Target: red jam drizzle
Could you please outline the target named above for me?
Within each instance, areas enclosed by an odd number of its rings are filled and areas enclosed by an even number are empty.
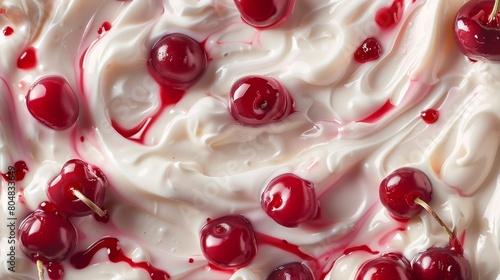
[[[393,109],[396,107],[389,101],[391,100],[387,100],[385,104],[383,105],[377,110],[373,113],[367,117],[359,121],[359,122],[366,123],[374,123],[380,119]]]
[[[359,245],[361,246],[356,246],[345,249],[343,253],[344,255],[348,255],[354,252],[361,251],[363,251],[369,253],[373,255],[375,255],[379,253],[378,251],[374,251],[370,249],[367,245]]]
[[[392,27],[396,25],[400,20],[402,18],[404,6],[404,0],[395,0],[390,7],[384,7],[377,11],[375,18],[377,25],[383,29],[387,29]]]
[[[100,35],[105,33],[110,30],[112,26],[111,23],[106,21],[102,25],[98,30],[98,34],[100,34]]]
[[[131,128],[127,128],[123,127],[113,120],[111,120],[111,124],[114,129],[121,135],[125,138],[138,143],[143,144],[145,143],[145,135],[149,127],[156,121],[163,110],[170,106],[177,104],[182,98],[186,92],[185,90],[177,89],[168,86],[160,85],[160,108],[155,114],[136,126]]]
[[[29,47],[23,52],[22,53],[18,59],[17,64],[18,69],[22,69],[26,70],[31,69],[35,67],[37,63],[36,51],[34,47]]]
[[[124,262],[128,264],[134,268],[140,268],[146,270],[149,274],[152,280],[165,280],[170,279],[170,275],[166,272],[159,269],[153,266],[147,262],[134,262],[131,258],[127,257],[121,248],[118,239],[110,237],[106,237],[97,241],[90,246],[87,250],[73,254],[70,259],[70,262],[73,267],[77,269],[82,269],[88,266],[94,256],[99,250],[103,249],[107,249],[108,257],[110,261],[115,263],[120,262]]]
[[[258,245],[259,244],[267,244],[288,252],[298,256],[299,257],[304,260],[317,262],[316,261],[316,259],[312,256],[307,254],[300,249],[300,246],[292,244],[285,240],[277,238],[260,233],[256,232],[256,237]]]
[[[13,28],[9,26],[6,26],[5,28],[4,26],[3,33],[5,36],[9,36],[13,34],[14,32]]]
[[[423,111],[422,111],[420,115],[423,121],[427,123],[428,124],[434,124],[439,118],[439,111],[438,111],[434,109],[428,109]]]
[[[193,258],[189,258],[188,261],[190,263],[194,263],[194,259]]]
[[[24,178],[29,169],[24,161],[18,161],[13,165],[13,169],[9,169],[9,171],[3,174],[2,175],[5,181],[22,181]]]

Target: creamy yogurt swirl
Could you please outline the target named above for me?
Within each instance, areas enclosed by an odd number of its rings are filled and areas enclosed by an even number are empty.
[[[119,238],[126,254],[135,261],[147,261],[169,273],[173,279],[227,279],[236,280],[265,279],[274,268],[290,261],[308,262],[295,254],[267,245],[260,246],[256,258],[245,268],[227,272],[210,269],[199,247],[199,230],[206,220],[229,214],[241,214],[248,218],[257,232],[300,246],[302,252],[317,260],[315,270],[320,271],[324,279],[353,279],[359,266],[374,255],[362,250],[344,254],[346,249],[364,245],[377,252],[400,252],[409,259],[429,247],[446,245],[448,237],[430,215],[423,213],[406,224],[393,220],[378,200],[378,184],[390,171],[402,166],[414,166],[425,172],[433,183],[432,207],[463,240],[465,253],[473,269],[473,279],[486,280],[500,277],[499,159],[497,150],[500,136],[499,98],[496,91],[500,86],[500,65],[478,61],[473,64],[459,52],[452,38],[451,27],[455,13],[465,1],[404,1],[404,15],[396,27],[382,31],[373,20],[376,10],[391,5],[392,0],[374,1],[352,0],[299,0],[291,17],[283,25],[267,30],[256,30],[242,21],[232,0],[143,0],[123,1],[101,0],[86,1],[66,0],[5,0],[0,3],[0,27],[9,25],[15,30],[11,36],[0,36],[0,169],[3,173],[16,160],[24,160],[30,168],[26,178],[17,185],[22,188],[23,203],[19,202],[16,214],[20,220],[47,198],[45,191],[49,182],[69,158],[80,158],[102,169],[110,181],[106,204],[111,220],[109,224],[98,223],[91,216],[74,219],[80,236],[76,251],[82,251],[103,235]],[[152,45],[163,35],[179,31],[203,43],[210,61],[206,73],[174,107],[159,107],[160,88],[149,75],[146,62]],[[295,101],[295,112],[282,121],[257,128],[241,126],[234,121],[228,111],[229,91],[233,82],[246,75],[264,75],[278,79],[289,91]],[[321,206],[321,225],[302,225],[297,228],[285,228],[277,224],[262,211],[259,200],[263,188],[275,176],[289,171],[315,183]],[[27,111],[25,97],[30,84],[46,74],[62,74],[77,92],[83,111],[76,125],[66,131],[53,131],[39,124]],[[66,279],[148,279],[147,271],[108,261],[104,253],[96,256],[87,268],[78,271],[64,261]],[[8,250],[7,233],[1,231],[0,279],[36,279],[36,267],[18,248],[16,273],[9,271],[5,258]],[[383,48],[382,57],[375,61],[361,64],[352,59],[355,51],[367,37],[377,37]],[[125,138],[112,127],[112,121],[127,129],[138,127],[154,115],[158,116],[144,132],[142,143]],[[16,62],[22,50],[30,46],[37,48],[37,68],[29,70],[17,69]],[[420,112],[429,108],[440,110],[439,121],[428,126],[420,117]],[[374,121],[363,121],[386,104],[391,104],[391,110]],[[6,222],[6,190],[2,187],[0,221]],[[97,32],[104,22],[111,22],[111,30]]]

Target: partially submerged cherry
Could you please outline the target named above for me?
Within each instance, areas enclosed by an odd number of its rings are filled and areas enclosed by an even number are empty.
[[[249,25],[260,29],[271,28],[285,21],[291,14],[294,8],[295,0],[234,0],[235,3],[240,13],[242,20]]]
[[[359,269],[356,275],[355,279],[358,280],[411,280],[411,269],[409,261],[401,255],[397,253],[387,253],[377,258],[372,259],[364,263]]]
[[[284,280],[288,279],[292,280],[315,280],[309,268],[302,264],[298,262],[293,262],[277,267],[267,278],[267,280]]]

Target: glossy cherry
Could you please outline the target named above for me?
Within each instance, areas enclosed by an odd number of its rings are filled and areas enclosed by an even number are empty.
[[[53,210],[47,210],[52,208],[47,207],[43,209],[38,209],[29,214],[19,225],[18,233],[18,237],[22,251],[33,260],[40,260],[44,262],[51,261],[61,261],[67,258],[73,251],[77,242],[77,232],[75,227],[71,221],[65,216]]]
[[[292,112],[293,108],[293,101],[287,89],[279,82],[272,78],[260,76],[247,76],[236,81],[231,88],[229,106],[230,111],[233,117],[241,124],[251,126],[259,126],[282,120]]]
[[[64,130],[74,125],[79,115],[79,104],[75,93],[67,81],[63,77],[57,76],[47,76],[36,81],[30,88],[26,97],[26,102],[29,112],[40,122],[46,126],[55,130]]]
[[[315,280],[309,268],[298,262],[293,262],[280,266],[273,271],[267,278],[267,280],[284,280],[288,279],[292,280]]]
[[[365,40],[358,48],[355,52],[354,54],[354,58],[357,62],[364,63],[378,59],[381,56],[382,52],[382,48],[379,42],[374,38],[370,37]]]
[[[59,211],[67,215],[76,216],[84,216],[95,212],[75,194],[74,190],[78,191],[100,208],[104,202],[105,192],[107,185],[107,180],[102,171],[96,167],[92,166],[81,160],[77,159],[73,159],[66,162],[57,176],[49,182],[47,193],[48,197],[57,207]]]
[[[426,175],[421,171],[415,168],[407,167],[403,167],[394,171],[381,181],[379,191],[380,201],[394,218],[399,219],[409,219],[417,215],[423,208],[419,204],[415,203],[415,199],[419,198],[426,203],[430,203],[432,196],[432,186],[430,181]]]
[[[180,33],[166,34],[155,43],[150,52],[150,56],[148,62],[148,68],[150,73],[158,83],[176,88],[184,88],[193,84],[202,76],[206,69],[207,65],[207,55],[202,45],[191,37]]]
[[[378,258],[370,260],[366,262],[361,266],[356,275],[356,280],[411,280],[411,273],[410,264],[408,260],[401,255],[396,253],[387,253]]]
[[[255,234],[251,223],[244,217],[240,215],[228,215],[209,221],[201,228],[200,235],[200,243],[203,254],[209,263],[221,269],[234,269],[243,267],[251,262],[256,254],[257,248]]]
[[[472,0],[466,2],[459,10],[456,15],[453,28],[453,34],[457,45],[461,52],[473,60],[479,60],[500,61],[500,16],[499,12],[490,22],[489,17],[493,9],[495,1],[491,0]]]
[[[286,227],[297,227],[298,225],[311,219],[315,216],[318,210],[318,204],[313,184],[293,174],[287,173],[278,176],[268,183],[261,196],[261,205],[266,214],[279,224]]]
[[[295,0],[234,0],[235,3],[240,13],[242,20],[249,25],[260,29],[271,28],[283,22],[292,14],[295,4]]]
[[[469,262],[460,251],[455,250],[452,248],[447,248],[433,247],[416,255],[412,261],[412,280],[471,280],[472,278],[471,267]]]

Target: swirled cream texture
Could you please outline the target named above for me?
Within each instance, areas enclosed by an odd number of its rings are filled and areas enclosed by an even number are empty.
[[[500,139],[500,64],[471,62],[460,53],[452,38],[451,26],[455,13],[465,1],[405,0],[402,18],[393,28],[381,29],[374,20],[377,10],[391,5],[393,0],[299,0],[289,20],[277,27],[260,31],[243,22],[232,0],[90,0],[4,0],[0,2],[0,29],[9,26],[15,31],[9,36],[0,33],[0,170],[5,173],[15,161],[24,160],[30,169],[23,181],[17,182],[16,215],[18,223],[47,198],[46,186],[69,158],[80,158],[102,169],[110,182],[105,205],[111,215],[109,224],[98,223],[91,216],[73,219],[80,234],[76,251],[81,251],[103,236],[118,238],[125,253],[136,262],[145,261],[169,273],[172,279],[226,279],[237,280],[264,279],[279,265],[296,261],[309,266],[317,279],[353,279],[360,264],[385,252],[400,252],[409,259],[431,246],[445,246],[449,238],[429,214],[423,213],[406,223],[393,220],[378,200],[378,184],[390,171],[403,166],[414,166],[425,172],[433,183],[432,207],[463,241],[466,256],[473,269],[473,280],[488,280],[500,278],[500,158],[497,150]],[[179,31],[203,43],[209,58],[208,67],[202,78],[186,92],[178,103],[165,107],[160,106],[160,88],[147,71],[148,51],[161,36]],[[259,245],[257,255],[250,265],[232,272],[210,268],[199,247],[199,231],[206,220],[229,214],[241,214],[249,219],[257,233],[299,246],[302,255],[267,243]],[[245,127],[235,122],[227,109],[231,83],[246,75],[265,75],[279,80],[289,91],[295,102],[294,112],[283,121],[259,127]],[[283,173],[293,173],[314,183],[321,207],[321,216],[313,222],[292,229],[279,226],[262,211],[259,198],[268,181]],[[64,76],[76,92],[82,109],[77,123],[72,128],[57,132],[42,125],[27,111],[25,97],[32,82],[50,73]],[[87,267],[79,271],[63,261],[66,279],[149,279],[146,271],[121,262],[111,263],[102,249]],[[7,220],[7,181],[2,180],[0,279],[37,279],[36,265],[24,256],[16,242],[15,272],[9,269],[9,233],[5,231]],[[352,59],[355,51],[366,38],[375,36],[383,48],[380,59],[362,64]],[[38,61],[34,69],[18,69],[15,63],[27,47],[35,47]],[[419,113],[432,107],[441,113],[436,124],[425,124]],[[124,129],[144,128],[139,141],[119,134],[116,125]],[[104,22],[112,24],[109,30],[100,29]]]

